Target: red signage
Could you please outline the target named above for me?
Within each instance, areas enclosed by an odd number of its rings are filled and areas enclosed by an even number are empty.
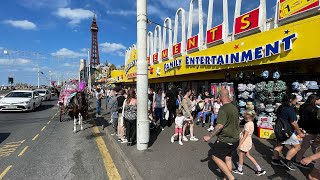
[[[252,30],[258,27],[259,25],[259,8],[257,8],[236,18],[235,23],[235,35],[251,30]]]
[[[137,76],[136,71],[135,73],[131,73],[127,75],[127,78],[130,79],[135,78]]]
[[[187,44],[187,51],[191,51],[197,49],[198,47],[198,35],[196,35],[188,39]]]
[[[163,51],[162,49],[162,60],[168,60],[168,49],[164,49]]]
[[[181,43],[180,43],[173,45],[173,49],[172,50],[173,56],[177,56],[181,55]]]
[[[158,53],[157,53],[153,55],[153,63],[157,63],[158,61]]]
[[[222,40],[222,24],[219,25],[207,31],[207,35],[206,38],[207,36],[206,42],[207,44],[211,44],[220,40]]]
[[[147,61],[149,65],[150,63],[150,57],[151,56],[147,57]]]

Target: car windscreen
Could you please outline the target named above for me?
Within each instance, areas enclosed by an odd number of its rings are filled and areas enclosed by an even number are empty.
[[[31,98],[32,97],[32,93],[30,92],[12,92],[8,93],[5,97],[16,97],[27,98]]]
[[[45,94],[47,92],[45,91],[35,91],[38,92],[40,94]]]

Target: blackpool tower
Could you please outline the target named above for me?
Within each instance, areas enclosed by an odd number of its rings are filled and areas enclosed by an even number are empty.
[[[94,15],[91,26],[90,30],[91,30],[92,37],[91,44],[91,51],[90,62],[90,66],[91,68],[95,68],[96,66],[100,64],[99,54],[98,45],[98,28],[96,20],[95,15]]]

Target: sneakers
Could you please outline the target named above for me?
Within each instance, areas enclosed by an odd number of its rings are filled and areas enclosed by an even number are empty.
[[[190,138],[190,141],[198,141],[198,139],[194,136]]]
[[[261,176],[267,173],[266,172],[265,170],[260,170],[262,171],[256,171],[255,173],[257,176]]]
[[[298,167],[305,168],[303,169],[308,169],[311,168],[307,165],[304,165],[299,162],[293,161],[293,164]]]
[[[126,139],[121,139],[121,143],[123,144],[124,143],[128,143],[128,140]]]
[[[186,136],[183,136],[182,139],[184,141],[188,141],[188,140]]]
[[[182,141],[179,141],[179,144],[182,145],[183,145]]]
[[[272,165],[279,166],[283,166],[280,160],[276,159],[273,159],[271,163]]]
[[[162,127],[159,128],[163,131],[165,129]]]
[[[232,172],[238,174],[243,175],[244,174],[243,171],[240,171],[237,169],[233,170],[232,171]]]
[[[205,125],[204,121],[202,124],[202,127],[206,126]]]
[[[214,129],[213,125],[212,127],[211,125],[210,128],[206,129],[210,132],[214,130]]]
[[[171,143],[174,143],[174,137],[171,137]]]
[[[291,162],[285,159],[284,160],[280,160],[280,162],[290,170],[293,171],[297,170],[296,169],[292,164]]]

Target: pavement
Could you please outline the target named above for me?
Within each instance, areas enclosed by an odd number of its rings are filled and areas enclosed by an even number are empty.
[[[181,147],[176,140],[172,145],[170,138],[174,132],[174,126],[166,127],[164,131],[157,129],[151,132],[149,147],[146,151],[138,151],[136,145],[130,146],[117,142],[117,137],[110,134],[114,131],[110,125],[105,129],[105,140],[108,145],[117,150],[112,156],[120,156],[125,165],[134,179],[158,180],[163,179],[168,179],[173,180],[178,179],[199,180],[216,179],[216,177],[223,177],[223,175],[213,161],[210,150],[215,140],[214,138],[209,142],[203,142],[202,137],[207,134],[208,134],[207,127],[195,126],[195,132],[196,136],[200,140],[197,142],[185,142]],[[275,143],[275,140],[269,140],[261,139],[254,135],[253,138],[254,147],[250,152],[260,165],[267,172],[265,175],[258,177],[255,174],[255,167],[247,158],[245,161],[243,170],[245,175],[234,174],[236,178],[241,180],[256,179],[282,179],[299,180],[306,179],[306,175],[308,174],[308,170],[296,168],[298,169],[295,171],[290,171],[283,167],[275,166],[271,165],[272,150]],[[110,120],[110,114],[104,116],[103,120],[98,120],[97,124],[105,123]],[[238,156],[233,157],[234,167],[235,169]],[[306,155],[310,155],[311,151],[307,151]],[[286,154],[287,149],[285,147],[284,154]]]

